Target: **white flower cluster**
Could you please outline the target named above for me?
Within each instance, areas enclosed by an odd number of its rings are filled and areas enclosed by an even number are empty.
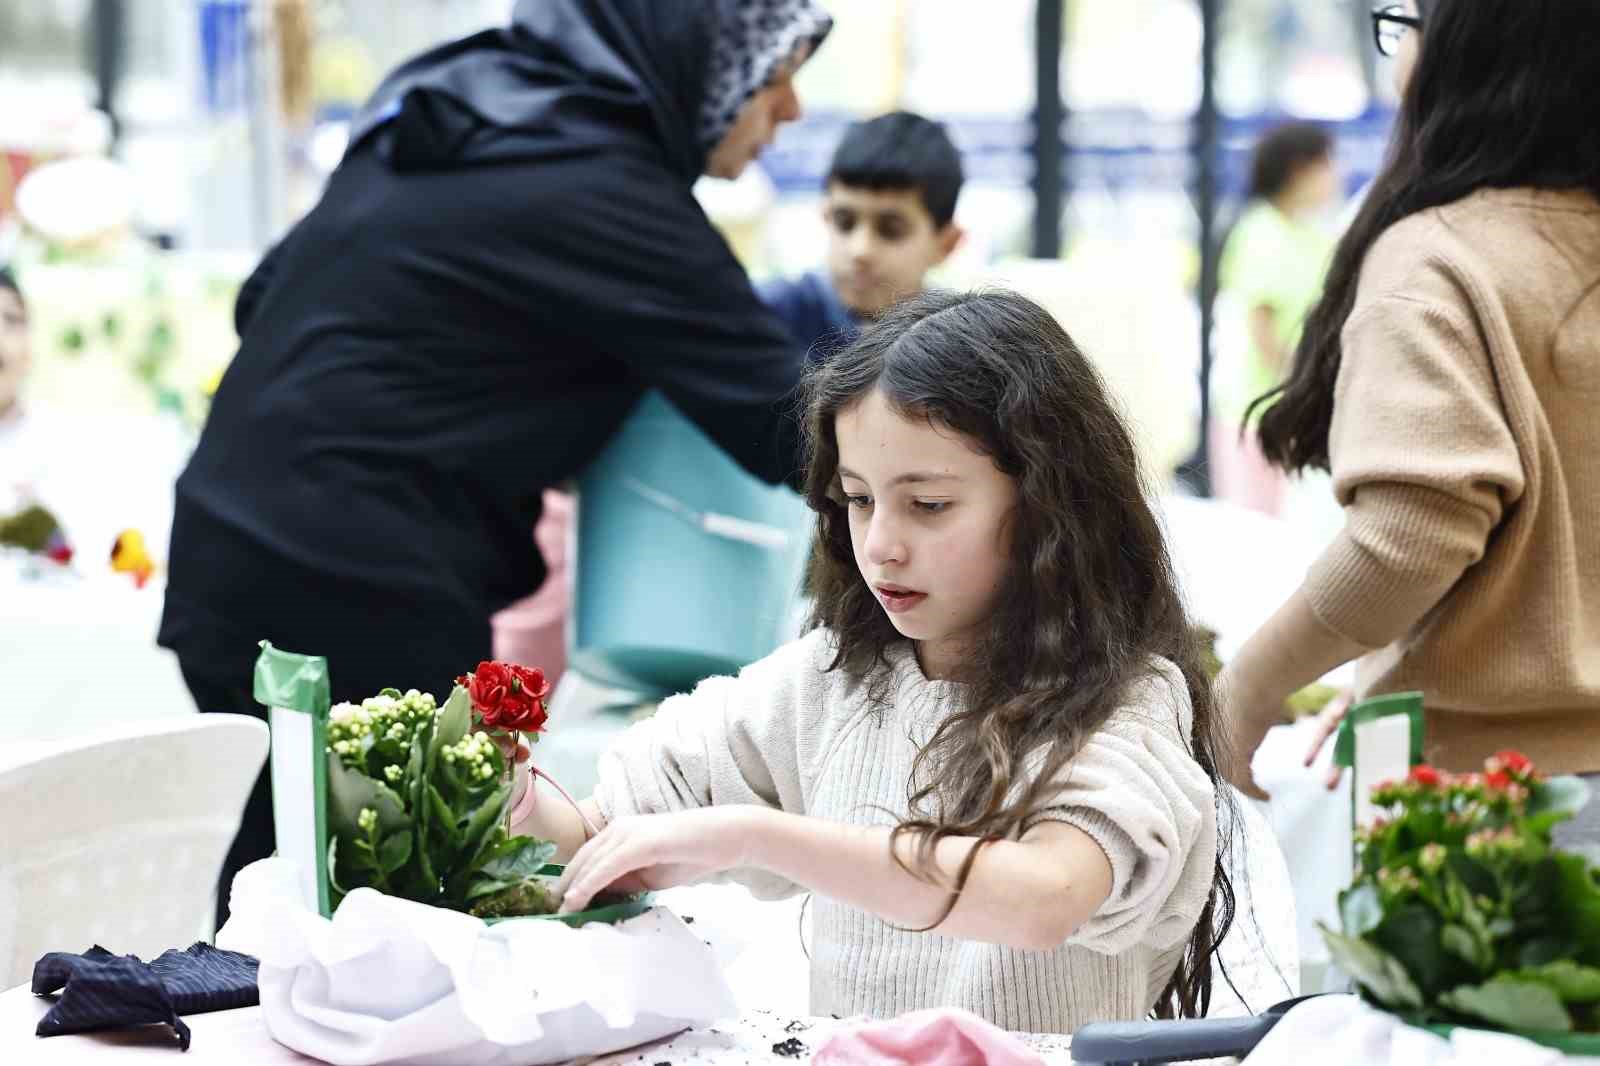
[[[386,742],[404,750],[421,721],[432,718],[437,708],[435,698],[431,694],[412,689],[401,695],[392,690],[363,700],[359,705],[347,702],[340,703],[330,709],[327,734],[328,750],[340,756],[347,766],[358,769],[366,751],[375,743]],[[385,776],[391,784],[397,782],[401,775],[397,767],[385,767]]]
[[[495,751],[493,743],[485,732],[479,731],[465,736],[458,743],[440,748],[440,755],[447,764],[461,763],[464,774],[469,781],[486,781],[495,776],[495,767],[492,758]]]

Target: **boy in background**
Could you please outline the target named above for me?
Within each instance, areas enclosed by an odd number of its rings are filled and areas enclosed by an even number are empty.
[[[922,291],[927,272],[944,262],[959,244],[964,233],[953,221],[963,176],[961,157],[942,124],[901,110],[850,126],[830,162],[822,216],[827,230],[827,270],[766,283],[757,290],[814,358],[850,344],[863,324],[903,298]]]

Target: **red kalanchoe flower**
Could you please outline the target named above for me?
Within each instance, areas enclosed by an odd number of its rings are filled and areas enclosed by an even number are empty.
[[[456,682],[467,690],[477,716],[484,726],[492,730],[536,734],[542,731],[547,721],[545,702],[550,693],[550,687],[541,670],[507,662],[485,661],[480,663],[474,675],[459,677]]]
[[[1488,772],[1503,771],[1515,777],[1526,777],[1533,771],[1533,764],[1522,752],[1508,749],[1496,753],[1484,762]]]
[[[1412,783],[1427,788],[1434,788],[1439,786],[1442,781],[1441,773],[1435,768],[1427,764],[1419,764],[1410,770],[1407,780]]]
[[[1510,775],[1503,771],[1498,770],[1487,773],[1484,777],[1484,781],[1487,787],[1496,791],[1503,791],[1509,788],[1512,782]]]

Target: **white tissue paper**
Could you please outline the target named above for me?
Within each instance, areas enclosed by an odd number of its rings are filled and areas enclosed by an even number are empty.
[[[1398,1018],[1366,1005],[1353,995],[1326,995],[1310,999],[1291,1009],[1243,1061],[1244,1066],[1346,1066],[1357,1063],[1367,1066],[1549,1066],[1572,1064],[1600,1064],[1600,1059],[1584,1056],[1568,1056],[1511,1034],[1456,1028],[1447,1039],[1401,1022]]]
[[[491,926],[473,917],[360,888],[347,895],[332,919],[324,919],[302,898],[297,871],[287,859],[269,858],[245,867],[234,880],[228,923],[218,932],[217,945],[258,957],[260,1001],[267,1027],[279,1044],[338,1066],[450,1064],[454,1066],[532,1066],[616,1051],[738,1015],[737,1003],[722,974],[717,950],[661,906],[617,926],[591,924],[576,930],[556,921],[506,921]]]
[[[1271,795],[1264,811],[1282,850],[1289,872],[1294,897],[1301,962],[1314,968],[1329,961],[1326,946],[1315,927],[1318,921],[1338,929],[1337,893],[1353,880],[1350,773],[1344,773],[1337,788],[1330,792],[1324,785],[1332,766],[1334,743],[1330,736],[1310,768],[1303,764],[1317,723],[1310,717],[1270,729],[1252,759],[1252,773],[1257,784]]]

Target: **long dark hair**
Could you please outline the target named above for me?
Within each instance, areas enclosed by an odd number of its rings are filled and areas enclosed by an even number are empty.
[[[1367,252],[1386,229],[1410,215],[1454,202],[1486,187],[1586,188],[1600,198],[1600,127],[1593,102],[1600,97],[1600,63],[1592,52],[1600,36],[1600,4],[1567,0],[1434,0],[1420,7],[1425,20],[1417,63],[1402,101],[1385,162],[1357,216],[1336,249],[1321,298],[1307,318],[1286,383],[1252,403],[1251,411],[1277,397],[1260,419],[1259,438],[1266,457],[1288,471],[1329,467],[1328,443],[1334,388],[1341,360],[1340,333],[1354,306],[1359,278]]]
[[[932,881],[932,850],[944,837],[1014,838],[1033,814],[1051,804],[1051,783],[1114,711],[1130,685],[1154,675],[1153,655],[1180,668],[1193,709],[1192,751],[1226,804],[1228,794],[1216,769],[1220,726],[1198,644],[1179,594],[1163,531],[1148,502],[1134,443],[1096,371],[1049,312],[1020,295],[992,291],[972,294],[927,293],[897,306],[807,379],[808,503],[819,516],[808,581],[816,600],[811,626],[829,628],[839,641],[833,667],[880,699],[891,679],[885,650],[902,640],[858,572],[838,470],[839,456],[834,428],[837,416],[877,389],[897,411],[961,433],[1017,483],[1018,503],[1010,521],[1012,559],[987,632],[973,651],[963,694],[915,760],[908,790],[911,814],[894,830],[894,841],[909,833],[918,844],[913,872]],[[1157,1003],[1158,1015],[1201,1016],[1209,1006],[1212,955],[1232,920],[1233,895],[1220,847],[1213,889],[1183,958]],[[953,907],[978,849],[972,849],[944,913]]]

